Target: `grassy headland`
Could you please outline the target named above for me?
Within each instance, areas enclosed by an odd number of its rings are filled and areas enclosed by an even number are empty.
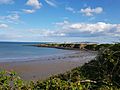
[[[39,44],[33,45],[31,46],[42,47],[54,48],[63,49],[68,49],[72,50],[70,49],[79,50],[95,50],[96,51],[100,49],[101,48],[107,47],[111,45],[112,44],[94,44],[96,43],[91,44],[87,43],[89,44],[83,43],[78,44],[70,43],[59,44],[57,43],[51,43],[47,44]]]
[[[96,58],[87,63],[86,62],[83,66],[75,68],[68,72],[61,74],[56,75],[49,78],[47,80],[34,82],[33,81],[27,82],[23,80],[19,77],[13,72],[9,72],[3,71],[0,72],[0,89],[3,90],[120,90],[120,44],[110,44],[108,45],[97,45],[96,47],[86,46],[86,48],[88,48],[92,50],[98,50],[99,48],[99,52]]]

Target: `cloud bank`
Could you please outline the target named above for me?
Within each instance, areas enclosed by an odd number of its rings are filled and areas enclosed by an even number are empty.
[[[63,21],[65,22],[61,22],[55,23],[56,27],[57,27],[56,30],[47,30],[49,29],[39,30],[40,29],[36,30],[32,29],[31,31],[36,32],[37,30],[37,34],[38,33],[42,36],[57,36],[72,37],[91,37],[106,36],[119,36],[120,38],[120,24],[112,24],[103,22],[91,23],[93,24],[89,23],[71,23],[67,21]]]

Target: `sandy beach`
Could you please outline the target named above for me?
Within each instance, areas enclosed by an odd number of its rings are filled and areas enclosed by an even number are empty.
[[[39,80],[37,79],[43,80],[51,76],[56,74],[63,73],[72,69],[78,66],[80,66],[94,58],[97,54],[97,52],[95,51],[77,51],[77,52],[66,54],[62,56],[55,56],[44,58],[44,60],[40,60],[40,59],[28,61],[14,62],[0,62],[0,68],[10,71],[14,71],[18,73],[22,79],[27,80]]]

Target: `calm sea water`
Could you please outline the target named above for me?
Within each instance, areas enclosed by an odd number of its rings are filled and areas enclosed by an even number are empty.
[[[62,54],[68,52],[68,50],[57,49],[53,48],[46,48],[40,47],[28,46],[26,45],[37,44],[39,43],[29,43],[23,42],[25,43],[21,42],[0,42],[0,62],[16,61],[26,61],[31,59],[34,60],[35,58],[39,58],[49,56],[53,56],[57,54]]]

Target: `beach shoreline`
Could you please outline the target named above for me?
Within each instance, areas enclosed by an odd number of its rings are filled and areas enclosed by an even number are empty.
[[[60,74],[58,73],[63,73],[72,69],[79,66],[84,65],[82,64],[86,63],[94,58],[97,54],[97,52],[95,51],[80,51],[78,52],[78,51],[67,55],[55,56],[41,60],[37,59],[37,60],[26,61],[8,62],[0,62],[0,68],[3,69],[7,70],[8,71],[13,71],[17,72],[20,77],[25,80],[44,80],[48,78],[53,75]]]

